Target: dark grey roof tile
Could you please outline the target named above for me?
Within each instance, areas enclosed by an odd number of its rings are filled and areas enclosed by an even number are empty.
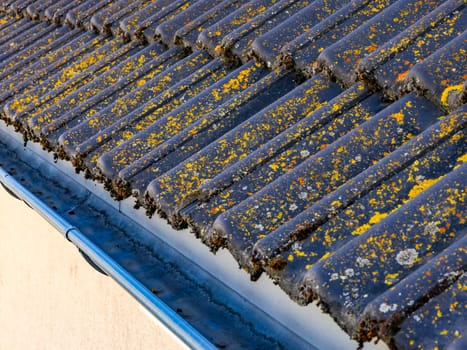
[[[220,21],[225,17],[247,3],[249,0],[225,0],[193,20],[179,28],[175,33],[175,43],[190,47],[194,50],[199,48],[198,37],[203,30]]]
[[[467,275],[464,273],[446,290],[440,294],[435,296],[402,323],[400,332],[394,338],[394,346],[403,349],[427,348],[434,349],[464,349],[467,344],[465,335],[467,331],[465,321],[467,315],[465,306],[467,302]]]
[[[220,44],[220,48],[223,53],[227,55],[232,55],[239,58],[243,62],[248,61],[252,43],[255,39],[265,33],[274,28],[305,7],[309,4],[309,0],[281,0],[249,21],[225,35]],[[318,0],[317,5],[323,5]],[[307,18],[313,18],[311,15]]]
[[[361,339],[367,339],[364,333],[366,327],[361,327],[361,314],[374,299],[394,288],[394,285],[414,272],[459,239],[465,236],[463,232],[467,208],[465,204],[465,179],[467,168],[467,164],[464,163],[413,199],[360,235],[356,237],[332,254],[318,262],[309,269],[305,278],[309,288],[320,297],[321,303],[333,314],[337,317],[337,321],[351,336]],[[399,310],[402,299],[398,303],[392,304],[381,303],[377,310],[382,313]],[[424,322],[423,327],[431,327],[432,322]],[[448,328],[449,320],[442,325]]]
[[[365,309],[364,313],[361,317],[367,325],[377,325],[378,333],[373,329],[364,330],[370,335],[377,335],[389,343],[396,330],[398,330],[402,321],[406,324],[414,322],[409,320],[413,317],[412,313],[420,313],[417,309],[431,298],[436,295],[451,285],[454,285],[460,281],[456,281],[465,270],[467,262],[467,234],[459,234],[460,238],[440,253],[429,260],[426,263],[403,279],[398,282],[395,286],[373,300]],[[389,305],[389,310],[380,311],[383,305]],[[450,313],[455,308],[450,307]],[[405,326],[402,333],[408,329]],[[438,332],[444,332],[444,328]],[[459,328],[459,336],[461,336]]]
[[[89,43],[93,50],[84,56],[79,56],[77,60],[71,60],[70,64],[62,69],[54,75],[43,82],[34,81],[35,88],[27,91],[24,91],[12,101],[7,104],[4,109],[8,118],[18,123],[26,124],[30,118],[53,105],[57,101],[74,92],[78,87],[91,81],[95,75],[105,72],[109,67],[111,63],[116,63],[122,60],[129,51],[137,50],[137,43],[130,43],[126,44],[123,40],[109,40],[101,37],[97,49],[94,46],[94,42]]]
[[[151,42],[162,39],[161,37],[157,32],[157,28],[165,23],[170,21],[179,16],[182,21],[186,13],[190,13],[190,11],[195,4],[197,4],[204,0],[178,0],[173,2],[163,10],[151,17],[149,25],[144,29],[142,34],[144,38],[147,42]],[[174,38],[171,39],[167,37],[165,38],[171,41],[165,42],[166,46],[173,44]],[[175,31],[171,34],[174,35]]]
[[[90,25],[93,29],[98,31],[98,32],[111,34],[115,36],[120,36],[124,34],[120,26],[122,22],[136,13],[147,10],[147,7],[151,5],[154,1],[149,1],[147,0],[143,1],[121,0],[116,2],[111,6],[97,12],[93,15],[90,21]],[[168,5],[170,2],[162,0],[157,2],[159,7]]]
[[[3,62],[12,56],[16,54],[26,48],[30,46],[36,46],[34,44],[39,41],[42,37],[55,32],[56,26],[45,23],[36,23],[38,24],[25,31],[16,37],[14,41],[10,42],[9,44],[5,44],[0,47],[0,62]],[[51,37],[52,41],[54,39],[53,34]]]
[[[255,39],[252,46],[255,56],[266,62],[269,67],[273,65],[282,47],[302,34],[306,32],[311,28],[332,16],[333,13],[346,6],[350,2],[347,0],[343,1],[333,0],[320,0],[312,2],[305,8],[282,23],[278,23],[265,34]]]
[[[5,12],[11,2],[13,2],[13,0],[4,0],[0,1],[0,10],[1,12]]]
[[[13,45],[15,44],[14,40],[20,36],[21,34],[37,25],[37,23],[32,22],[25,19],[21,19],[14,22],[8,22],[9,24],[8,28],[4,28],[0,34],[0,47],[3,49],[11,44]]]
[[[4,103],[10,99],[16,94],[20,94],[24,91],[28,91],[34,88],[37,83],[45,81],[49,76],[54,74],[62,67],[81,54],[89,52],[90,48],[98,47],[103,44],[102,40],[93,33],[84,33],[79,30],[70,31],[58,40],[53,41],[24,61],[8,60],[0,66],[0,72],[2,92],[0,96],[0,102],[3,108]]]
[[[221,20],[201,32],[198,38],[199,45],[206,50],[213,56],[217,56],[222,54],[221,43],[224,37],[238,28],[254,19],[255,17],[264,12],[270,7],[279,2],[279,0],[252,0],[245,4],[241,7]]]
[[[17,15],[20,16],[24,15],[28,6],[34,3],[37,0],[20,0],[18,1],[14,1],[8,6],[7,11],[11,14]]]
[[[96,137],[96,141],[92,141],[78,147],[86,146],[91,149],[84,160],[87,167],[94,170],[95,175],[110,181],[117,173],[121,169],[143,156],[154,147],[177,133],[177,128],[181,126],[185,127],[202,116],[203,103],[210,91],[211,86],[231,72],[219,58],[202,66],[186,79],[168,89],[142,107],[129,114],[111,126],[100,131]],[[106,142],[101,142],[100,135],[104,135],[108,138]],[[199,114],[189,115],[191,109],[201,112]],[[133,143],[138,145],[134,153],[132,147]],[[166,132],[157,132],[160,126]],[[209,102],[208,110],[215,107]],[[191,80],[192,84],[184,85]],[[122,150],[119,155],[117,150]],[[188,114],[190,118],[184,118]]]
[[[183,203],[196,199],[199,194],[202,198],[207,194],[214,194],[229,186],[221,181],[223,187],[209,181],[221,176],[223,171],[246,157],[260,147],[271,138],[275,136],[321,106],[331,96],[337,95],[341,90],[337,84],[322,76],[318,76],[298,87],[277,101],[250,118],[194,156],[154,181],[148,188],[148,195],[155,199],[156,206],[160,206],[169,216],[176,216],[178,211],[183,207]],[[222,212],[221,208],[217,209],[216,213]]]
[[[115,84],[100,86],[103,90],[90,97],[89,96],[83,101],[65,112],[58,115],[53,120],[45,121],[46,120],[39,121],[40,116],[36,116],[30,120],[30,127],[33,123],[38,127],[33,127],[33,131],[49,142],[57,142],[59,137],[65,132],[80,124],[85,120],[90,118],[97,113],[104,115],[105,111],[110,109],[106,108],[112,106],[111,110],[116,114],[114,106],[118,105],[127,112],[132,108],[127,105],[123,105],[123,98],[142,94],[141,86],[145,86],[145,90],[148,90],[151,84],[149,83],[163,72],[180,58],[182,50],[175,48],[158,55],[156,51],[157,56],[154,60],[150,60],[137,70],[131,71],[119,78]],[[74,94],[85,95],[85,93],[79,91]],[[159,44],[153,44],[158,49]]]
[[[59,141],[67,154],[76,158],[92,158],[92,164],[96,164],[97,158],[89,156],[90,152],[98,152],[102,153],[113,148],[118,134],[121,141],[124,136],[124,130],[126,126],[146,120],[151,120],[152,113],[157,112],[159,107],[170,109],[181,103],[180,97],[190,98],[199,92],[198,88],[207,77],[203,67],[210,64],[211,58],[207,53],[200,51],[189,56],[168,67],[163,71],[134,91],[117,100],[99,113],[99,118],[85,120],[60,136]],[[108,147],[103,150],[97,150],[101,147]],[[220,65],[218,61],[218,69]]]
[[[149,151],[170,138],[181,132],[199,119],[253,84],[266,75],[267,71],[261,66],[253,62],[249,62],[224,77],[218,73],[219,79],[210,82],[210,86],[206,88],[193,98],[171,110],[153,114],[150,120],[146,120],[144,124],[140,123],[128,126],[123,134],[125,141],[110,151],[102,155],[98,162],[98,166],[103,173],[111,178],[119,171],[145,155]],[[213,69],[205,72],[213,76]]]
[[[467,151],[465,141],[465,111],[461,110],[437,123],[389,155],[318,202],[256,243],[253,254],[253,259],[262,265],[271,276],[277,280],[281,287],[301,303],[309,302],[309,296],[304,293],[302,282],[306,273],[315,263],[336,251],[346,243],[369,229],[403,204],[409,201],[438,181],[455,167],[462,163],[462,157]]]
[[[352,1],[310,28],[310,29],[283,46],[279,56],[276,48],[268,54],[269,58],[265,56],[264,60],[275,61],[277,65],[282,64],[287,66],[294,67],[309,76],[313,75],[318,68],[317,59],[320,53],[327,47],[343,38],[390,5],[397,0],[383,0],[379,1],[361,0]],[[252,47],[256,50],[255,43]]]
[[[344,102],[345,95],[330,101],[329,105],[336,106],[335,102],[347,104],[341,113],[332,113],[332,108],[323,107],[312,114],[316,122],[321,119],[321,127],[316,127],[315,131],[301,136],[293,143],[287,146],[284,151],[248,174],[233,183],[223,191],[209,197],[209,201],[202,199],[190,206],[181,210],[182,216],[196,230],[202,233],[202,237],[208,240],[213,238],[217,241],[218,237],[212,231],[212,226],[215,220],[219,215],[245,200],[285,173],[290,172],[306,160],[308,156],[318,151],[340,137],[344,135],[350,130],[360,124],[385,106],[378,95],[373,95],[366,99],[363,94],[359,96],[363,99],[360,103],[355,99],[353,107],[350,101]],[[268,216],[268,221],[275,223],[279,219]],[[219,242],[210,242],[216,249]],[[305,193],[300,194],[304,197]]]
[[[0,65],[0,76],[2,80],[0,86],[4,86],[4,82],[8,76],[14,74],[21,73],[21,79],[23,76],[23,70],[30,65],[35,63],[39,59],[52,50],[64,44],[67,44],[76,33],[70,32],[68,28],[58,27],[54,25],[44,27],[41,31],[37,33],[37,40],[32,43],[34,44],[23,48],[22,50],[16,50],[7,57],[4,57]]]
[[[175,45],[175,37],[178,30],[194,20],[222,2],[222,0],[200,0],[190,6],[185,10],[182,11],[171,19],[165,21],[157,26],[154,33],[154,37],[160,40],[166,44],[170,46]]]
[[[59,0],[49,5],[49,6],[44,13],[45,19],[54,23],[62,25],[65,24],[66,14],[71,10],[85,3],[89,2],[89,0],[76,0],[72,1],[66,0]]]
[[[174,1],[168,0],[159,0],[157,1],[148,3],[138,11],[130,16],[123,19],[120,23],[120,28],[122,32],[127,38],[131,38],[135,40],[141,40],[142,33],[151,23],[151,17],[159,12],[164,10],[164,8],[170,5]]]
[[[357,69],[367,79],[378,84],[391,98],[400,97],[405,87],[405,79],[411,69],[416,63],[420,62],[463,32],[467,27],[467,11],[463,0],[452,0],[445,3],[393,38],[369,55],[362,59],[358,65]]]
[[[445,312],[444,305],[457,309],[458,296],[451,293],[465,269],[465,201],[466,141],[465,1],[363,0],[342,1],[262,0],[170,0],[142,1],[116,0],[59,1],[20,0],[0,2],[0,22],[0,116],[24,134],[25,140],[41,141],[42,145],[104,185],[114,198],[121,199],[133,194],[150,216],[156,210],[176,228],[187,226],[213,250],[225,246],[254,280],[264,271],[295,301],[305,305],[316,298],[351,336],[363,342],[376,335],[393,347],[438,346],[444,348],[462,348],[463,313]]]
[[[52,141],[49,133],[42,129],[47,127],[75,107],[79,107],[83,115],[83,110],[87,110],[83,104],[89,103],[91,95],[95,98],[103,98],[98,95],[106,91],[115,92],[116,90],[124,94],[126,90],[124,88],[129,83],[125,78],[130,76],[130,82],[134,82],[133,87],[146,83],[144,75],[150,71],[147,79],[153,78],[157,72],[152,69],[157,62],[155,59],[164,52],[164,48],[159,44],[153,44],[146,46],[137,46],[132,50],[125,54],[121,63],[114,61],[109,64],[113,65],[101,75],[97,75],[88,83],[74,92],[59,100],[51,106],[30,118],[28,124],[31,131],[39,137],[47,135],[48,142]],[[106,104],[110,104],[117,96],[105,96]],[[71,128],[70,118],[60,122],[62,125],[67,124]],[[94,108],[89,114],[93,115],[99,111]]]
[[[73,27],[82,27],[86,29],[93,28],[90,22],[93,15],[97,12],[114,5],[114,1],[110,0],[99,0],[101,1],[94,0],[90,0],[92,1],[87,1],[76,7],[69,10],[65,17],[65,23]]]
[[[142,40],[152,42],[155,40],[155,29],[162,23],[173,18],[198,1],[196,0],[181,0],[171,1],[163,0],[148,4],[148,6],[135,14],[127,18],[121,22],[120,27],[128,38],[135,40]]]
[[[467,35],[467,30],[462,33],[447,44],[439,49],[422,62],[416,64],[411,70],[407,79],[412,86],[425,94],[434,101],[448,110],[453,110],[463,101],[460,97],[464,92],[465,82],[467,79],[466,49]]]
[[[372,52],[405,29],[430,12],[442,3],[442,0],[437,0],[426,2],[420,2],[409,0],[399,0],[346,36],[337,42],[326,48],[319,54],[318,61],[335,76],[347,85],[353,84],[356,80],[357,76],[354,70],[361,59]]]
[[[294,163],[289,162],[287,152],[279,152],[276,161],[268,164],[264,161],[261,169],[266,169],[266,165],[273,165],[274,174],[281,170],[285,174],[246,200],[217,218],[214,224],[214,239],[222,241],[237,258],[241,259],[240,264],[249,265],[252,249],[255,242],[297,215],[319,199],[332,192],[368,167],[396,149],[435,122],[441,113],[436,107],[427,101],[414,95],[409,95],[392,104],[356,128],[316,153],[305,148],[297,153],[301,156],[312,154],[305,162],[294,168]],[[273,158],[271,147],[269,147],[267,160]],[[254,182],[260,181],[259,177],[255,175]],[[263,218],[269,218],[267,223]],[[255,163],[250,160],[249,165]]]
[[[44,0],[42,1],[36,1],[27,6],[26,11],[27,16],[34,20],[44,20],[46,19],[45,14],[46,9],[50,6],[57,2],[56,0]]]
[[[201,118],[186,129],[153,149],[144,156],[124,169],[119,173],[118,180],[123,181],[126,187],[130,186],[133,191],[137,191],[140,195],[144,194],[149,183],[157,177],[170,170],[235,127],[270,104],[271,100],[276,100],[293,89],[296,85],[291,74],[283,72],[272,72],[232,98],[222,104],[214,110]]]

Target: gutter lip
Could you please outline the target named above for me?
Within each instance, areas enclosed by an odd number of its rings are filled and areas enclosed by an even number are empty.
[[[126,270],[82,233],[79,229],[72,225],[65,219],[55,212],[37,197],[17,181],[6,171],[0,166],[0,183],[12,194],[20,199],[37,212],[66,238],[85,254],[110,277],[111,277],[164,325],[167,329],[187,346],[192,349],[217,349],[217,347],[208,340],[197,330],[189,323],[160,299],[156,296]]]

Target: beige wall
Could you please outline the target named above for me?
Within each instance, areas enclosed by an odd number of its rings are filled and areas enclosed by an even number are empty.
[[[76,248],[35,212],[21,202],[10,196],[0,186],[0,350],[31,349],[174,349],[183,348],[178,340],[174,338],[144,312],[136,301],[112,280],[94,271],[79,254]]]

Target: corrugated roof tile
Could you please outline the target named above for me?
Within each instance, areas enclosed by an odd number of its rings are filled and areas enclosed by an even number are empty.
[[[309,76],[314,74],[318,68],[317,59],[320,53],[326,48],[339,40],[346,35],[352,32],[364,23],[382,11],[396,0],[368,1],[370,0],[358,0],[350,2],[312,27],[304,33],[298,36],[282,47],[279,57],[276,49],[272,51],[266,56],[266,50],[264,54],[257,53],[258,56],[268,61],[296,68]],[[253,47],[256,53],[256,46],[254,43]],[[266,37],[261,40],[265,41]]]
[[[203,153],[202,157],[196,157],[193,161],[189,159],[180,166],[154,181],[148,188],[148,194],[156,200],[170,216],[176,214],[177,209],[181,209],[186,199],[193,199],[193,194],[200,193],[215,193],[223,190],[232,184],[232,166],[235,174],[241,173],[246,174],[271,155],[269,146],[262,144],[288,126],[304,117],[312,111],[316,109],[330,97],[337,94],[341,91],[338,85],[323,76],[318,76],[292,91],[280,99],[276,104],[272,104],[208,147],[209,155]],[[259,152],[264,157],[256,156],[255,161],[249,161],[254,154]],[[243,196],[248,193],[244,191],[238,195]],[[245,158],[249,158],[247,162],[242,162]],[[177,176],[172,176],[173,172]]]
[[[446,290],[435,296],[402,323],[400,332],[394,338],[394,346],[403,349],[420,348],[447,349],[451,350],[458,349],[464,349],[467,344],[465,335],[466,331],[465,318],[465,305],[467,301],[466,282],[467,277],[465,273]]]
[[[229,14],[235,11],[248,2],[248,0],[225,0],[220,3],[193,20],[180,27],[175,33],[175,42],[191,48],[194,50],[198,49],[198,38],[201,32],[212,25],[213,25],[221,20]]]
[[[60,138],[60,142],[71,155],[79,158],[86,157],[95,164],[98,157],[90,157],[90,152],[98,152],[103,153],[121,142],[124,137],[126,128],[142,123],[142,128],[146,124],[150,125],[163,111],[169,111],[179,105],[187,99],[192,97],[199,93],[201,88],[208,86],[215,80],[209,74],[215,71],[220,71],[221,76],[225,75],[227,71],[220,61],[212,62],[208,54],[201,51],[191,55],[171,66],[133,92],[116,101],[100,113],[98,118],[85,120],[80,124],[63,134]]]
[[[118,180],[125,182],[127,187],[129,182],[133,191],[138,191],[142,196],[150,182],[160,175],[170,170],[195,153],[210,144],[230,130],[244,121],[270,103],[271,99],[279,98],[293,88],[295,84],[290,74],[272,72],[259,80],[198,120],[185,129],[183,133],[179,133],[151,150],[144,156],[124,169],[119,173]]]
[[[272,164],[275,178],[281,172],[286,173],[268,186],[255,194],[224,214],[217,218],[213,226],[215,239],[221,239],[232,252],[248,265],[254,243],[261,238],[308,207],[312,203],[333,191],[372,164],[382,158],[419,133],[436,120],[440,113],[431,103],[414,95],[409,95],[392,104],[356,128],[319,151],[320,137],[317,145],[310,151],[306,148],[300,151],[296,150],[302,158],[311,155],[302,165],[295,167],[295,156],[290,159],[287,151],[274,155],[279,161]],[[269,218],[268,222],[264,222],[263,218]],[[268,159],[273,158],[270,151]],[[285,172],[291,168],[295,169],[290,172]],[[284,187],[288,191],[284,195]]]
[[[357,80],[357,76],[354,69],[363,57],[376,50],[380,46],[430,12],[442,3],[442,0],[437,0],[425,2],[421,2],[410,0],[399,0],[366,22],[342,39],[323,50],[318,57],[318,61],[335,76],[348,86]]]
[[[448,110],[453,110],[463,101],[458,97],[462,94],[464,87],[464,83],[467,79],[466,67],[467,67],[466,53],[467,31],[464,32],[439,49],[427,58],[413,67],[409,74],[408,79],[414,85],[416,89],[423,91],[427,96],[440,105]]]
[[[121,0],[51,1],[0,1],[0,104],[2,118],[58,156],[72,161],[77,170],[85,170],[85,175],[102,182],[117,200],[134,195],[150,216],[156,210],[176,228],[187,226],[213,250],[226,247],[254,280],[264,271],[296,302],[304,305],[316,299],[354,339],[365,341],[377,336],[396,349],[423,347],[462,348],[465,312],[459,306],[465,296],[465,194],[467,101],[465,51],[465,1],[363,0],[342,1],[262,0],[135,1]]]
[[[249,54],[254,40],[258,37],[287,20],[288,18],[307,6],[311,2],[307,0],[283,0],[278,2],[253,18],[252,20],[245,23],[231,32],[224,36],[220,44],[220,50],[227,55],[232,55],[239,58],[243,63],[249,59]]]
[[[322,258],[331,254],[347,242],[366,231],[390,213],[432,185],[459,163],[461,158],[467,150],[465,142],[465,112],[459,112],[437,123],[395,151],[307,209],[256,243],[254,248],[253,259],[264,266],[290,294],[300,301],[301,285],[305,272]],[[281,260],[281,268],[276,267]],[[368,262],[361,260],[362,265]],[[291,254],[293,259],[287,259]]]
[[[198,42],[200,46],[208,51],[212,56],[222,55],[221,43],[225,36],[239,28],[243,25],[253,20],[257,16],[266,11],[270,7],[279,2],[279,0],[254,0],[249,2],[220,20],[216,23],[201,32],[198,38]]]
[[[466,215],[465,196],[463,179],[466,175],[467,165],[463,164],[457,169],[448,174],[419,195],[385,218],[364,233],[356,237],[326,258],[315,264],[308,270],[305,278],[308,288],[315,293],[319,293],[320,301],[337,317],[337,321],[353,336],[359,339],[367,339],[366,328],[361,326],[361,314],[374,298],[390,290],[395,284],[415,271],[462,236],[462,230]],[[389,304],[382,302],[378,307],[379,314],[399,310],[402,299],[397,303]]]
[[[458,36],[467,28],[467,12],[465,8],[465,2],[452,0],[446,2],[373,52],[361,60],[357,68],[362,75],[371,82],[376,82],[391,98],[399,98],[406,87],[405,79],[414,65],[420,62]]]
[[[255,55],[267,63],[268,66],[272,66],[276,60],[277,56],[284,45],[294,40],[298,37],[323,21],[331,17],[336,12],[342,13],[341,8],[347,8],[347,4],[351,1],[321,0],[313,1],[305,8],[276,26],[262,36],[258,36],[253,43],[253,50]]]

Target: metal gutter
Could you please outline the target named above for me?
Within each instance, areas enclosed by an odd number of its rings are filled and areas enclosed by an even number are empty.
[[[36,211],[47,221],[61,233],[94,263],[128,292],[166,327],[184,343],[189,347],[193,349],[215,349],[217,348],[179,315],[156,296],[137,280],[126,270],[99,248],[74,226],[55,212],[38,198],[24,187],[2,168],[0,166],[0,183],[11,193],[18,198],[22,200],[29,206]]]

